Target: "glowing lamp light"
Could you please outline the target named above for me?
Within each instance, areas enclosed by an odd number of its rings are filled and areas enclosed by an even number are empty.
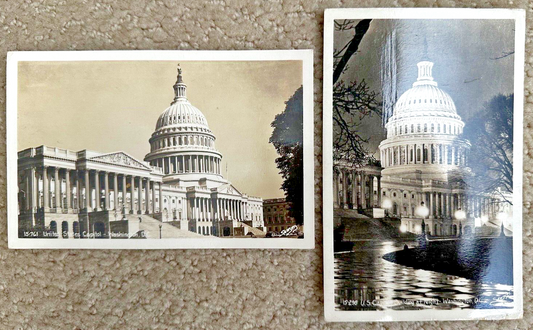
[[[421,231],[421,226],[420,225],[416,225],[415,227],[415,231],[416,233],[420,233]]]
[[[483,224],[487,223],[489,219],[487,215],[483,215],[482,217],[481,215],[481,223]]]
[[[498,219],[501,223],[505,223],[507,221],[508,217],[506,213],[501,212],[496,215],[497,221]]]
[[[400,232],[405,233],[407,230],[407,226],[403,224],[400,226]]]
[[[388,209],[392,208],[392,201],[388,198],[384,198],[382,201],[382,206],[383,208]]]
[[[424,218],[428,216],[429,214],[429,210],[426,206],[422,205],[420,206],[418,206],[415,210],[415,214],[420,217]]]
[[[481,220],[483,219],[479,218],[475,218],[474,221],[475,219],[475,227],[481,227]]]
[[[455,212],[455,218],[458,220],[462,220],[466,218],[466,213],[464,211],[460,210],[459,210]]]

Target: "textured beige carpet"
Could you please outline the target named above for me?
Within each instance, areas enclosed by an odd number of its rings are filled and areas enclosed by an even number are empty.
[[[5,109],[5,58],[8,50],[90,50],[90,49],[290,49],[291,48],[315,48],[315,133],[317,247],[312,251],[16,251],[7,249],[5,174],[0,175],[0,329],[32,328],[32,329],[159,328],[253,329],[525,329],[533,327],[531,280],[533,257],[530,206],[533,189],[530,186],[533,162],[528,150],[533,142],[533,47],[527,39],[524,184],[524,320],[492,322],[392,323],[392,324],[326,324],[323,319],[323,290],[322,291],[321,129],[323,9],[331,7],[466,7],[468,6],[528,8],[529,23],[531,22],[533,5],[526,1],[150,1],[145,3],[128,1],[0,1],[0,106]],[[2,137],[0,155],[2,173],[5,173],[5,142]],[[0,115],[2,136],[5,136],[5,111]]]

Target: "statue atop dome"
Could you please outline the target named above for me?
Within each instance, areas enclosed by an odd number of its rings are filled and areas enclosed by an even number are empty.
[[[186,93],[186,89],[187,85],[183,82],[182,71],[181,67],[178,63],[177,71],[178,73],[177,80],[173,87],[174,88],[175,96],[174,100],[171,102],[171,106],[172,105],[181,100],[182,101],[187,101]]]

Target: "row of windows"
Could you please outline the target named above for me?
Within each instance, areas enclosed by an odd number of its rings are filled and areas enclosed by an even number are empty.
[[[394,147],[386,149],[383,155],[382,154],[383,163],[389,166],[398,165],[403,165],[409,163],[428,162],[436,164],[459,165],[466,165],[466,155],[463,149],[459,147],[437,144],[425,145],[423,144],[421,148],[419,147],[409,148],[407,151],[405,147]]]
[[[289,223],[291,222],[291,218],[287,216],[286,217],[280,216],[273,216],[275,217],[270,216],[266,219],[266,224],[281,223]]]
[[[177,136],[162,139],[152,142],[151,145],[152,151],[156,149],[162,148],[170,146],[193,145],[197,145],[209,147],[213,147],[213,143],[214,143],[213,139],[206,137],[202,136],[198,136],[183,136],[175,137]]]
[[[451,103],[445,100],[443,101],[441,98],[440,100],[436,99],[424,99],[425,100],[419,99],[415,99],[413,100],[409,100],[408,105],[413,104],[420,104],[424,103],[437,104],[451,105]],[[406,105],[406,102],[402,102],[401,105]],[[429,100],[429,102],[427,101]]]
[[[448,124],[448,125],[439,123],[436,125],[432,122],[430,126],[427,123],[422,126],[421,124],[413,125],[415,124],[408,125],[404,125],[396,126],[394,131],[394,135],[398,135],[416,133],[420,133],[422,132],[427,133],[428,131],[432,133],[457,134],[462,134],[462,130],[461,126]]]

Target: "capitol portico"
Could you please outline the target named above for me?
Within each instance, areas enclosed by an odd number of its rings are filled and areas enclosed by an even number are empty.
[[[362,213],[372,216],[376,212],[368,212],[369,208],[383,209],[390,215],[401,218],[401,231],[421,234],[422,228],[431,235],[446,236],[455,236],[474,232],[476,227],[492,222],[501,222],[501,215],[512,216],[511,207],[500,192],[488,193],[478,192],[466,185],[465,179],[473,174],[468,166],[468,152],[471,146],[469,141],[462,137],[464,123],[458,114],[452,98],[444,91],[439,88],[432,75],[433,62],[423,61],[418,63],[418,77],[410,89],[405,92],[399,97],[385,126],[388,135],[379,145],[380,162],[355,167],[337,161],[334,179],[334,202],[336,208],[348,208],[358,209]]]
[[[215,135],[210,130],[205,116],[187,100],[186,87],[180,70],[174,87],[175,97],[170,106],[160,115],[154,132],[149,140],[150,151],[142,162],[124,152],[100,153],[87,150],[75,151],[46,146],[24,149],[18,153],[19,225],[21,238],[27,233],[46,233],[47,237],[70,238],[107,237],[153,237],[240,236],[251,233],[259,237],[264,231],[262,199],[246,195],[235,188],[221,173],[222,154],[215,149]]]

